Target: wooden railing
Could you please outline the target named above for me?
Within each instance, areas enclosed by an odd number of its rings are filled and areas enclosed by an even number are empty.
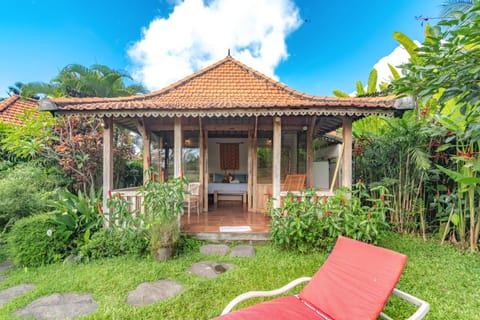
[[[126,199],[128,201],[129,205],[129,211],[133,213],[134,212],[143,212],[143,196],[138,193],[138,191],[140,187],[133,187],[131,188],[117,189],[112,191],[112,194],[120,194],[122,198]]]

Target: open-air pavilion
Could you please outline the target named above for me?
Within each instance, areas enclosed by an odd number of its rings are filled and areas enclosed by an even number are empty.
[[[104,122],[103,173],[104,207],[107,192],[114,189],[114,172],[112,147],[114,126],[121,126],[138,133],[143,139],[143,158],[144,170],[152,167],[157,171],[164,170],[167,176],[180,176],[183,172],[190,181],[197,181],[200,185],[200,195],[199,199],[201,211],[207,212],[213,204],[212,199],[215,195],[215,203],[221,199],[243,201],[250,212],[262,211],[269,196],[274,198],[273,206],[279,207],[284,178],[290,174],[306,174],[305,186],[317,187],[320,192],[329,192],[335,172],[340,185],[350,187],[352,183],[352,122],[360,118],[371,115],[392,115],[411,106],[408,99],[399,99],[393,96],[342,98],[310,95],[294,90],[228,56],[222,60],[160,90],[147,94],[116,98],[70,98],[42,99],[39,109],[63,115],[94,116],[102,118]],[[338,128],[342,128],[340,139],[327,135]],[[224,176],[230,172],[234,183],[223,183]],[[340,140],[343,146],[332,151]]]

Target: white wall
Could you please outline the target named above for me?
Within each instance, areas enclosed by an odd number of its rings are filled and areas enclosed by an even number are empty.
[[[209,174],[220,173],[225,173],[220,168],[220,160],[219,143],[240,143],[239,146],[240,155],[239,164],[239,170],[233,171],[229,170],[232,174],[237,173],[247,174],[248,168],[248,140],[239,138],[208,138],[208,162]]]

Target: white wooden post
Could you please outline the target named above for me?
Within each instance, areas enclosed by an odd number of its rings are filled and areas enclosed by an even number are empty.
[[[141,135],[142,136],[143,148],[143,181],[144,185],[148,180],[150,177],[149,178],[148,172],[150,168],[151,162],[151,133],[147,127],[143,118],[142,120],[138,121],[137,125],[137,129]]]
[[[273,122],[273,154],[272,177],[272,191],[274,200],[273,205],[275,209],[280,207],[280,191],[281,157],[281,117],[274,117]]]
[[[182,149],[183,145],[182,136],[182,127],[181,118],[176,117],[175,119],[174,126],[174,177],[180,177],[182,173]]]
[[[109,214],[109,209],[107,205],[108,192],[113,190],[113,118],[104,118],[103,121],[104,126],[103,139],[103,210],[104,214]]]
[[[343,141],[344,145],[342,167],[342,186],[346,187],[351,189],[352,185],[352,122],[351,118],[344,117],[342,121],[343,122],[342,131]]]

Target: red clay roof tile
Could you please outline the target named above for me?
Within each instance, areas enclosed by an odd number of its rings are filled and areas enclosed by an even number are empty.
[[[151,93],[136,96],[113,98],[62,98],[52,99],[59,110],[71,111],[112,110],[198,110],[219,109],[230,110],[239,108],[245,109],[329,107],[379,108],[392,109],[396,98],[392,96],[385,97],[341,98],[309,95],[292,89],[285,85],[266,76],[239,62],[229,56],[218,62],[162,89]]]
[[[19,95],[14,95],[0,102],[0,121],[7,123],[23,125],[23,122],[20,116],[24,114],[24,111],[29,110],[34,110],[34,115],[38,115],[38,101],[31,99],[22,99]]]

